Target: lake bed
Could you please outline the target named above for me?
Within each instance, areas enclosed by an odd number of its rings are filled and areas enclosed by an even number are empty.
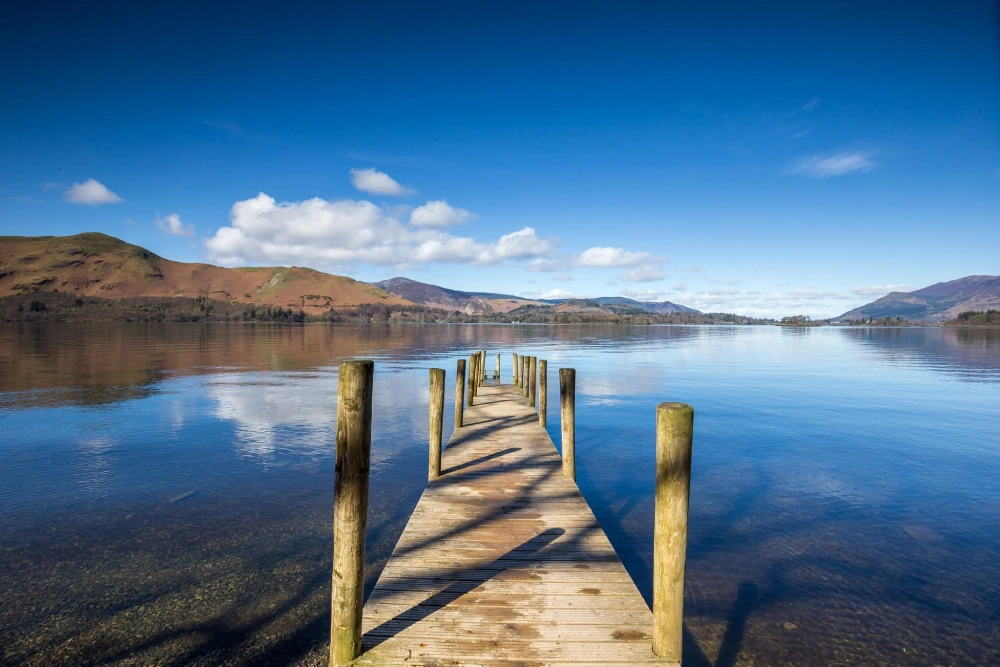
[[[0,552],[0,655],[4,664],[325,664],[328,632],[337,364],[348,358],[370,358],[376,361],[367,587],[370,591],[426,482],[428,367],[443,367],[452,388],[456,359],[486,348],[491,369],[500,352],[503,382],[511,382],[511,351],[548,359],[550,387],[557,387],[557,368],[577,368],[577,466],[579,486],[643,595],[650,600],[656,403],[672,399],[692,404],[696,411],[687,580],[685,665],[990,664],[1000,656],[1000,330],[652,326],[366,325],[5,324],[0,328],[0,529],[5,537]],[[558,409],[550,396],[548,431],[559,445]],[[452,423],[450,399],[444,419],[446,440]]]

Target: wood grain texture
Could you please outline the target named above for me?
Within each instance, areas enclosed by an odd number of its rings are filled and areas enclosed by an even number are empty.
[[[355,665],[586,665],[677,664],[656,657],[652,651],[652,615],[573,480],[562,475],[562,459],[520,390],[514,385],[482,386],[474,406],[464,413],[464,427],[454,433],[442,455],[442,475],[427,486],[364,608],[362,654]]]

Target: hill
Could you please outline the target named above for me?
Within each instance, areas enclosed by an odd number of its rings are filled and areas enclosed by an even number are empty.
[[[700,313],[701,311],[667,301],[657,302],[643,302],[623,297],[600,297],[592,300],[603,305],[622,305],[640,309],[646,311],[660,314],[679,313]]]
[[[431,308],[438,308],[451,311],[459,311],[467,315],[475,315],[487,313],[505,313],[525,305],[541,305],[540,301],[505,294],[465,292],[449,289],[401,277],[397,277],[372,284],[388,293],[413,303]]]
[[[957,317],[960,313],[1000,307],[1000,276],[976,275],[941,283],[910,292],[893,292],[875,301],[850,311],[834,319],[849,320],[890,317],[901,317],[910,321],[943,322]]]
[[[484,292],[466,292],[449,289],[400,277],[396,277],[372,284],[390,293],[414,303],[428,307],[462,312],[468,314],[508,313],[523,306],[553,306],[556,312],[581,312],[613,314],[633,309],[636,314],[641,312],[658,314],[687,313],[701,314],[699,311],[667,301],[659,302],[642,302],[622,297],[601,297],[590,299],[529,299],[513,295]]]
[[[82,297],[100,297],[106,299],[125,299],[139,297],[202,297],[223,302],[236,302],[302,310],[310,314],[317,314],[333,308],[350,308],[365,304],[408,305],[407,301],[367,284],[348,277],[333,275],[301,267],[224,268],[207,264],[177,262],[163,258],[143,248],[100,233],[84,233],[65,237],[0,237],[0,297],[41,292],[66,292]]]

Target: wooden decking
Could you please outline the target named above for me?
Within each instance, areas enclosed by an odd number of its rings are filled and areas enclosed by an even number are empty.
[[[363,652],[356,665],[595,665],[670,664],[654,656],[651,649],[652,615],[573,481],[561,475],[561,461],[548,434],[538,425],[538,416],[515,387],[482,386],[474,407],[465,409],[465,426],[455,432],[442,456],[442,476],[428,485],[363,610]],[[558,408],[548,417],[558,420]]]

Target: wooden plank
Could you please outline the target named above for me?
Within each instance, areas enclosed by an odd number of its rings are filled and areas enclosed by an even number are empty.
[[[441,457],[442,476],[429,483],[364,608],[362,654],[354,665],[582,665],[671,664],[652,655],[652,615],[573,480],[562,475],[562,462],[552,442],[520,390],[512,386],[481,385],[474,406],[465,408],[464,427],[456,429]]]

